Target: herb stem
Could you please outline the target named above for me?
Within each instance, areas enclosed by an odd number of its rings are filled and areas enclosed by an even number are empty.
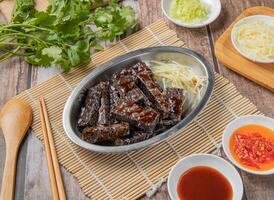
[[[6,25],[1,28],[5,28],[20,27],[25,27],[23,28],[28,27],[35,28],[39,30],[48,31],[50,32],[51,30],[47,28],[44,28],[28,24],[8,24],[10,25]]]
[[[18,47],[12,51],[8,51],[8,52],[1,56],[0,57],[0,62],[1,62],[9,58],[15,54],[20,50],[20,47]]]
[[[31,49],[31,45],[30,45],[23,43],[9,42],[0,42],[0,46],[5,45],[11,45],[23,47],[30,47]]]
[[[11,36],[21,36],[27,38],[28,38],[28,37],[33,39],[41,43],[45,46],[48,47],[50,44],[39,38],[31,34],[19,33],[7,33],[9,34],[1,35],[0,36],[0,41],[1,39],[1,38]]]

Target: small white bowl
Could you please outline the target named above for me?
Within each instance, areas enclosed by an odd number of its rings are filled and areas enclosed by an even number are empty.
[[[237,118],[234,120],[229,124],[227,126],[224,131],[222,138],[222,143],[224,151],[226,155],[232,163],[238,167],[239,168],[245,171],[253,174],[262,175],[267,175],[272,174],[274,173],[274,169],[269,170],[265,171],[256,171],[246,168],[238,163],[233,157],[230,151],[229,147],[229,143],[231,136],[232,135],[234,131],[243,126],[252,124],[261,125],[271,129],[274,130],[274,119],[267,117],[259,115],[245,115],[247,116],[242,116]]]
[[[255,62],[262,63],[274,63],[274,59],[270,60],[267,60],[258,58],[254,58],[253,56],[242,51],[240,47],[238,45],[236,41],[236,36],[237,36],[236,32],[238,27],[243,24],[246,23],[248,23],[255,20],[261,20],[265,22],[270,24],[274,24],[274,17],[266,15],[253,15],[241,19],[237,22],[234,25],[231,32],[231,41],[234,47],[241,55],[250,60]]]
[[[215,169],[225,176],[230,183],[232,187],[233,193],[233,200],[241,200],[243,195],[243,185],[242,180],[238,172],[233,166],[233,165],[228,162],[225,160],[217,156],[209,154],[193,154],[191,155],[186,157],[181,160],[174,165],[169,174],[168,181],[167,186],[168,184],[168,191],[170,196],[172,200],[178,200],[179,198],[177,192],[177,187],[179,179],[182,174],[188,170],[193,167],[202,166],[207,166]]]
[[[170,11],[171,9],[171,5],[174,0],[162,0],[161,4],[162,10],[164,14],[169,20],[178,25],[183,27],[192,28],[198,28],[203,27],[213,22],[219,15],[221,11],[221,5],[220,0],[200,0],[210,6],[210,11],[206,20],[199,22],[189,24],[179,20],[172,18],[171,15]]]

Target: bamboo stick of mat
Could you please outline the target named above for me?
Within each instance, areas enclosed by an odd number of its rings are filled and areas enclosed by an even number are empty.
[[[47,159],[48,163],[48,166],[50,177],[51,186],[54,200],[66,200],[66,196],[65,192],[62,178],[58,162],[57,155],[54,143],[53,137],[49,120],[45,101],[43,97],[40,97],[39,102],[40,115],[42,127],[45,146]]]

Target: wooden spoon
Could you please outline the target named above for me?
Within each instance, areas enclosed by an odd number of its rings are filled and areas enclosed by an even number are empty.
[[[1,200],[14,200],[14,186],[16,170],[16,166],[18,151],[21,143],[31,123],[32,119],[32,111],[31,107],[28,103],[23,100],[19,99],[12,99],[5,104],[2,109],[0,113],[0,125],[2,129],[5,140],[6,146],[6,158],[3,177],[2,181]]]

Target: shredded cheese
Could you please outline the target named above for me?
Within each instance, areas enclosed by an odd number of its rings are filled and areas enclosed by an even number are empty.
[[[235,40],[236,38],[236,44],[241,51],[246,54],[254,58],[254,59],[258,59],[267,61],[272,60],[274,59],[274,22],[273,24],[267,23],[261,20],[253,20],[255,21],[250,21],[246,23],[241,24],[235,29],[236,33]]]

